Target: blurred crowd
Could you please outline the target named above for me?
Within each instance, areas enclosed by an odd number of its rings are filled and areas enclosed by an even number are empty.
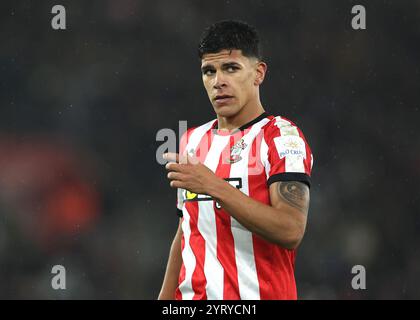
[[[284,116],[296,122],[303,131],[314,153],[310,213],[305,237],[298,251],[296,266],[298,292],[300,299],[420,299],[420,213],[418,181],[420,176],[419,106],[420,102],[420,1],[370,1],[366,3],[368,29],[356,31],[351,28],[351,8],[357,1],[256,1],[156,1],[130,0],[60,1],[66,9],[67,30],[54,30],[50,27],[52,2],[23,0],[1,2],[0,92],[0,299],[156,299],[163,277],[170,245],[178,222],[175,207],[175,193],[168,185],[163,167],[156,162],[156,132],[165,127],[178,132],[178,121],[187,120],[190,127],[215,118],[202,84],[196,47],[200,34],[207,25],[222,19],[240,19],[255,25],[259,31],[269,70],[261,91],[263,105],[270,114]],[[53,290],[51,269],[55,264],[66,267],[67,290]],[[351,285],[353,265],[364,265],[367,276],[366,290],[354,290]]]

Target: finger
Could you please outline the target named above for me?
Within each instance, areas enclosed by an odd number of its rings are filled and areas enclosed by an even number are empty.
[[[175,172],[172,171],[167,174],[167,178],[171,180],[176,180],[183,181],[185,177],[184,174],[176,172]]]
[[[176,163],[172,162],[165,164],[165,168],[169,171],[182,172],[183,170],[183,165]]]
[[[184,183],[178,180],[174,180],[170,182],[170,187],[175,188],[184,188]]]
[[[179,163],[179,157],[178,153],[167,152],[169,153],[165,153],[164,152],[163,157],[165,160]]]
[[[183,151],[185,152],[181,155],[179,155],[178,159],[178,163],[183,164],[188,164],[188,160],[186,151]]]

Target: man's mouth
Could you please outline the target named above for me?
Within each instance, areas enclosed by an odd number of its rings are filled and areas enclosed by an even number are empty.
[[[217,95],[214,99],[214,101],[218,103],[218,104],[228,102],[231,98],[232,100],[233,96],[227,95]]]

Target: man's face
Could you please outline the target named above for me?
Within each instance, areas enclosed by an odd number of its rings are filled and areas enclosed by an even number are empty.
[[[205,54],[202,59],[202,63],[201,67],[203,83],[206,89],[207,93],[216,113],[220,116],[226,117],[230,117],[236,114],[251,100],[257,96],[259,83],[258,78],[258,60],[254,58],[250,58],[243,56],[241,50],[223,50],[217,53]]]

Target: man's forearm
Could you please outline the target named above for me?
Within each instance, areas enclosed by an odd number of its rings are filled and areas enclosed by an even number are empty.
[[[180,225],[177,233],[172,243],[171,247],[164,279],[160,293],[158,299],[161,300],[175,300],[175,291],[178,285],[178,279],[180,270],[182,265],[182,261],[181,240]]]
[[[224,180],[218,179],[213,185],[209,186],[209,195],[213,197],[222,207],[226,211],[247,229],[252,232],[271,242],[277,243],[283,247],[290,249],[296,247],[301,238],[302,230],[302,226],[293,213],[297,209],[285,204],[280,208],[275,208],[269,205],[264,204],[251,198]]]

